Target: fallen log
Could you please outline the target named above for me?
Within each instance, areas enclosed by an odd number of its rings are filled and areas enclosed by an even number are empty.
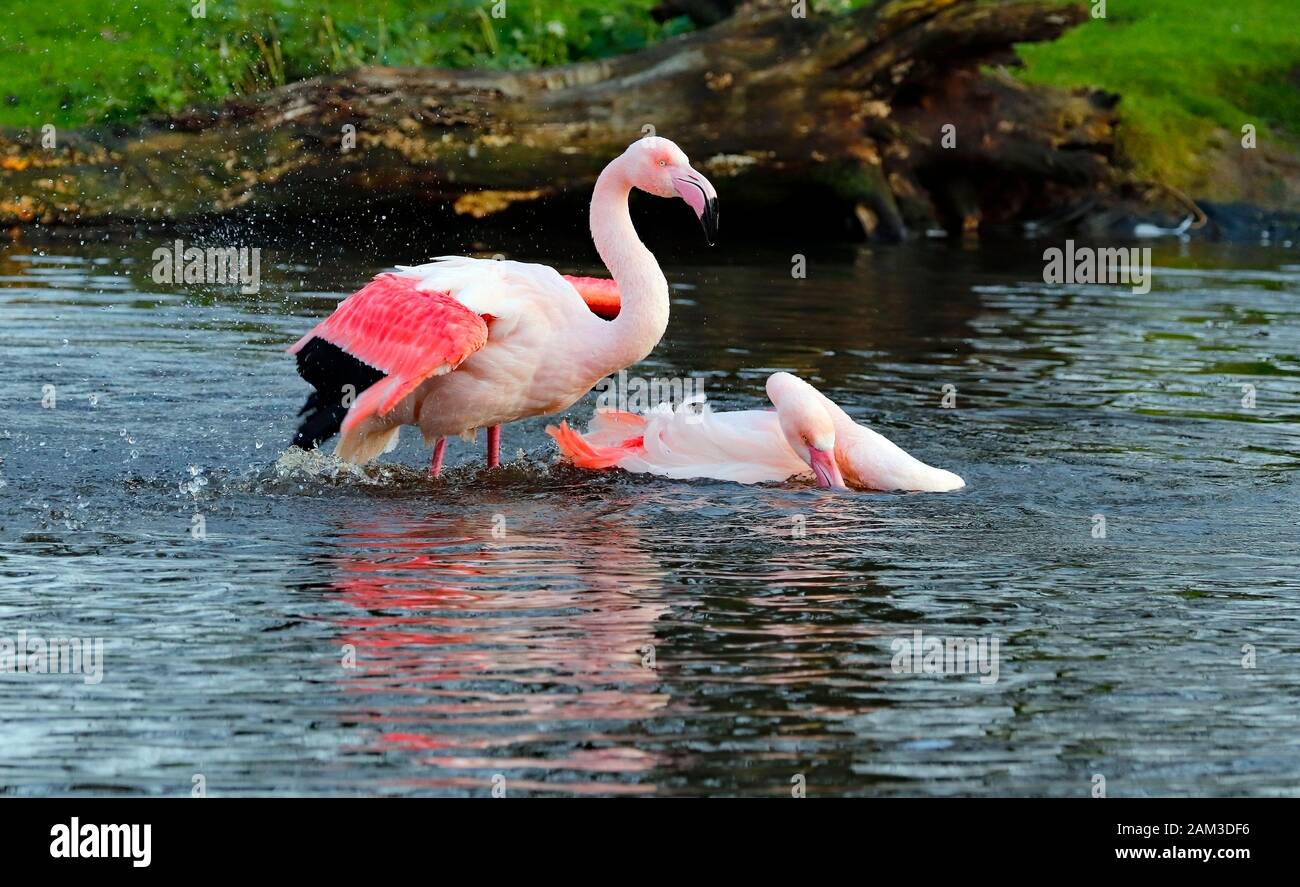
[[[715,26],[618,58],[520,73],[371,67],[294,84],[168,118],[56,134],[52,149],[36,132],[0,131],[0,225],[82,226],[115,223],[171,223],[252,214],[290,219],[343,215],[381,199],[447,207],[474,219],[509,215],[512,209],[567,193],[587,194],[603,164],[632,140],[651,130],[676,140],[723,193],[727,224],[735,230],[754,210],[804,201],[833,224],[855,219],[869,237],[896,238],[937,226],[953,231],[1044,216],[1065,202],[1095,201],[1115,194],[1124,179],[1113,165],[1113,97],[1028,87],[988,68],[1013,60],[1015,43],[1053,39],[1086,17],[1086,9],[1037,0],[895,0],[844,13],[815,12],[799,19],[787,1],[746,6]],[[765,213],[764,226],[803,228],[808,221],[790,213]]]

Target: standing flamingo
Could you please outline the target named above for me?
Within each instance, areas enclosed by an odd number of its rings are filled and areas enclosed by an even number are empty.
[[[500,424],[567,408],[584,396],[599,380],[648,356],[663,335],[669,318],[668,285],[658,263],[636,234],[628,209],[629,190],[637,188],[660,197],[681,197],[698,215],[711,245],[719,222],[716,190],[671,140],[649,136],[633,143],[599,174],[590,204],[590,229],[597,251],[614,279],[567,278],[545,265],[452,256],[382,274],[339,304],[335,311],[288,350],[296,355],[299,374],[313,386],[294,445],[311,449],[341,430],[336,456],[360,464],[394,448],[402,425],[417,425],[434,450],[430,472],[440,474],[448,435],[473,438],[480,427],[487,427],[488,467],[499,465]]]
[[[675,478],[708,478],[742,483],[779,482],[795,476],[812,476],[820,487],[941,492],[963,488],[965,482],[955,473],[925,465],[879,434],[854,422],[845,412],[809,384],[786,372],[771,374],[765,388],[776,410],[693,413],[687,404],[675,411],[663,406],[644,416],[615,411],[597,411],[588,434],[580,435],[563,422],[546,430],[557,442],[564,457],[578,467],[592,469],[616,467],[635,473],[648,473]]]

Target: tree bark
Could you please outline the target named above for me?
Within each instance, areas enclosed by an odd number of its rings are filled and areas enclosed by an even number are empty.
[[[938,225],[955,232],[1046,215],[1050,208],[1108,199],[1124,179],[1112,165],[1114,97],[1031,88],[988,68],[1014,60],[1014,43],[1052,39],[1084,19],[1087,10],[1039,0],[893,0],[839,15],[810,10],[802,19],[780,0],[747,7],[713,27],[622,57],[523,73],[371,67],[294,84],[165,119],[57,134],[54,149],[41,146],[42,132],[0,131],[0,224],[61,226],[190,221],[250,213],[305,218],[325,211],[337,216],[378,197],[447,205],[473,219],[508,213],[510,207],[570,192],[586,194],[604,164],[649,129],[676,140],[721,191],[730,227],[756,210],[803,202],[834,222],[855,218],[870,237],[895,238]],[[791,213],[766,214],[764,225],[797,229],[808,223]]]

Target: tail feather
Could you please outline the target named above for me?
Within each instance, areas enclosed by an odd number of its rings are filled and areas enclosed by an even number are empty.
[[[563,456],[577,467],[587,469],[601,469],[615,466],[620,460],[634,452],[641,442],[640,438],[631,439],[618,446],[604,447],[595,447],[568,425],[567,420],[562,420],[559,426],[547,426],[546,431],[556,442]]]
[[[394,427],[365,434],[344,434],[335,448],[335,456],[347,462],[362,465],[395,448],[398,442],[401,426]]]

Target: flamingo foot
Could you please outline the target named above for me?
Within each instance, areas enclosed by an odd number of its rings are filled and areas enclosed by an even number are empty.
[[[447,441],[445,437],[439,439],[435,447],[429,471],[431,477],[435,478],[439,478],[442,468]]]
[[[498,467],[500,463],[500,425],[495,425],[488,428],[487,439],[487,466],[489,469]]]

